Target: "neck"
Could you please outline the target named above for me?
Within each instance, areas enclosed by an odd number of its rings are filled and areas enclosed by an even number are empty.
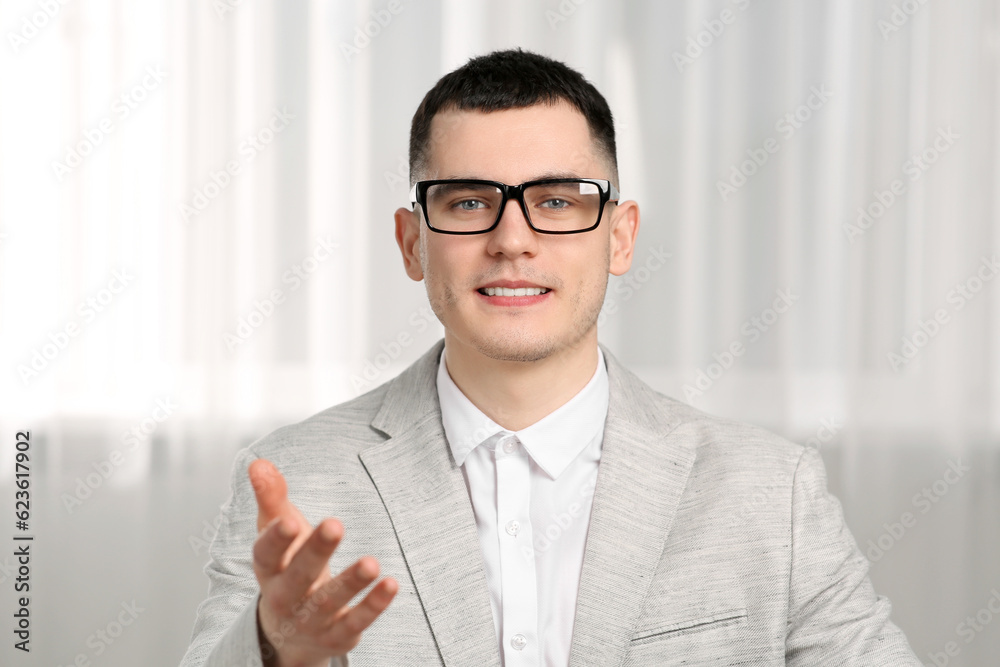
[[[500,426],[511,431],[519,431],[535,423],[567,402],[589,382],[596,370],[598,357],[596,330],[595,326],[591,332],[571,346],[562,349],[543,359],[532,362],[504,361],[491,358],[457,340],[446,331],[445,336],[445,362],[448,373],[457,386],[474,405]]]

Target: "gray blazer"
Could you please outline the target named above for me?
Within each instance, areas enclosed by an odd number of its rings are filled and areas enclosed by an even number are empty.
[[[868,564],[845,524],[839,502],[827,492],[824,466],[818,453],[754,426],[713,417],[653,390],[625,368],[602,346],[608,367],[610,402],[577,602],[570,660],[571,666],[794,665],[805,667],[920,665],[902,632],[890,621],[890,601],[875,594],[867,575]],[[257,456],[272,460],[287,478],[290,498],[312,524],[334,515],[345,525],[345,538],[329,562],[333,575],[367,553],[401,584],[395,599],[341,664],[360,666],[430,665],[454,667],[500,666],[499,652],[474,515],[462,472],[454,463],[443,430],[435,379],[442,340],[398,377],[357,398],[265,436],[237,454],[232,473],[232,493],[210,550],[208,598],[199,606],[192,641],[181,665],[261,665],[255,618],[258,589],[251,565],[257,509],[245,469]]]

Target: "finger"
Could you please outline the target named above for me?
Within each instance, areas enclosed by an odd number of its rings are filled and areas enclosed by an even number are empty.
[[[377,560],[369,555],[358,560],[331,580],[327,582],[313,594],[312,599],[316,602],[323,613],[335,619],[348,612],[347,606],[354,597],[372,583],[378,576],[380,567]]]
[[[255,494],[258,507],[258,531],[263,530],[274,518],[282,515],[287,511],[290,504],[287,497],[287,485],[285,480],[274,464],[265,459],[257,459],[251,463],[247,471]]]
[[[273,587],[270,592],[276,605],[283,608],[287,608],[303,599],[321,583],[330,578],[328,562],[331,556],[343,537],[344,530],[341,522],[335,519],[325,519],[316,527],[294,555],[281,575],[279,584]]]
[[[340,618],[331,631],[333,640],[338,643],[349,643],[358,635],[370,626],[389,605],[398,591],[399,585],[395,578],[387,577],[381,581],[366,595],[364,599]]]
[[[255,572],[260,580],[272,577],[279,573],[287,559],[285,555],[299,533],[300,529],[297,523],[285,517],[279,517],[272,521],[258,537],[253,548],[253,564]]]

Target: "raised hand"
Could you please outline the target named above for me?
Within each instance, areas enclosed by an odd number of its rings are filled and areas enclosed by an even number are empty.
[[[379,564],[373,557],[364,556],[335,577],[330,576],[328,562],[343,536],[344,528],[339,520],[326,518],[313,529],[301,513],[288,499],[286,480],[270,461],[258,458],[249,467],[248,472],[258,504],[258,536],[253,549],[253,567],[261,592],[258,608],[258,628],[265,665],[286,666],[327,665],[330,658],[345,655],[360,642],[362,632],[386,609],[398,590],[398,582],[390,577],[383,579],[352,609],[347,603],[378,576]]]

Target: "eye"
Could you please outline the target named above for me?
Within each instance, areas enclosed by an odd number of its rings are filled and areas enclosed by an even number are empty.
[[[554,198],[541,202],[541,206],[547,208],[554,210],[562,210],[570,206],[572,204],[568,200]]]
[[[481,207],[485,207],[485,203],[481,201],[473,199],[467,199],[456,202],[452,207],[465,211],[470,211],[477,210]]]

